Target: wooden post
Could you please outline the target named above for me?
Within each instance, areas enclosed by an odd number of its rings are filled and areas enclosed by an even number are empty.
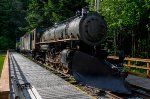
[[[150,76],[150,72],[149,69],[147,69],[147,76],[149,77]],[[147,63],[147,68],[149,68],[150,68],[150,63]]]
[[[131,62],[132,61],[128,60],[128,64],[127,65],[129,68],[128,72],[129,71],[131,71],[130,64],[131,66]]]

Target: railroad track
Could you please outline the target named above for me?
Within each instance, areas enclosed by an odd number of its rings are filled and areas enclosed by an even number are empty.
[[[144,99],[150,99],[150,90],[147,90],[143,88],[133,85],[131,85],[131,89],[134,94],[135,95]]]
[[[14,57],[10,51],[9,53],[9,57],[8,55],[9,59],[9,64],[10,68],[9,70],[10,76],[10,80],[11,84],[10,87],[11,85],[10,90],[12,91],[10,95],[10,99],[42,99],[37,92],[33,86],[28,82],[23,73],[17,62],[17,61]]]
[[[87,85],[83,85],[76,82],[73,76],[69,74],[66,74],[58,70],[57,70],[50,66],[46,64],[42,64],[41,62],[35,60],[28,56],[24,55],[26,57],[38,64],[43,67],[52,72],[63,79],[67,82],[71,84],[76,87],[77,87],[81,90],[93,96],[94,97],[96,98],[94,99],[99,99],[99,98],[101,99],[101,97],[103,98],[118,99],[132,99],[130,98],[135,99],[150,99],[150,92],[146,90],[140,88],[136,86],[131,85],[131,89],[133,94],[131,95],[122,94],[114,93],[107,91],[103,91],[100,89],[92,87]]]

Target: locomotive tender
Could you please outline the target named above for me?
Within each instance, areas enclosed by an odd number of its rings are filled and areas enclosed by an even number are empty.
[[[32,57],[37,60],[48,64],[56,69],[61,70],[65,73],[71,73],[78,82],[83,84],[87,84],[104,90],[108,90],[120,93],[124,93],[129,94],[130,90],[127,88],[125,80],[126,74],[119,65],[121,63],[114,64],[110,63],[107,59],[107,52],[101,48],[101,43],[104,38],[106,35],[107,27],[103,17],[98,14],[95,12],[90,12],[86,10],[88,9],[82,9],[82,13],[79,12],[73,17],[55,25],[44,30],[38,28],[33,30],[31,34],[26,34],[22,37],[20,39],[20,50],[21,52],[32,53]]]

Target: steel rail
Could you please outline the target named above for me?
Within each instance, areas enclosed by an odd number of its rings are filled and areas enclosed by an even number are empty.
[[[27,99],[31,99],[31,98],[28,92],[25,87],[27,87],[25,81],[24,83],[25,79],[24,81],[24,76],[21,75],[23,75],[20,71],[20,70],[17,65],[18,65],[15,60],[15,59],[11,53],[10,51],[9,58],[9,59],[12,64],[12,65],[14,72],[14,77],[11,77],[13,82],[15,94],[15,98],[20,97],[26,97]]]
[[[133,94],[140,97],[144,99],[150,99],[150,90],[147,90],[143,88],[130,84],[131,88]]]
[[[10,69],[10,72],[12,84],[14,91],[13,89],[15,96],[14,96],[15,98],[16,99],[17,98],[22,99],[42,99],[40,95],[39,95],[37,91],[34,87],[35,86],[30,86],[32,85],[28,82],[23,73],[16,60],[11,52],[9,54],[9,65],[12,66],[14,74],[14,76],[12,76],[11,71]],[[14,98],[10,97],[10,99],[14,99]]]

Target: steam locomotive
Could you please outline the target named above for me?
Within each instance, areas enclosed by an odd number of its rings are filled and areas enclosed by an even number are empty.
[[[26,53],[31,53],[33,58],[36,60],[40,61],[49,65],[58,70],[62,70],[65,73],[69,73],[73,75],[77,82],[84,84],[90,85],[101,89],[104,90],[109,90],[115,92],[128,94],[131,93],[126,84],[125,79],[127,77],[127,73],[123,70],[121,65],[120,67],[120,62],[114,64],[112,63],[107,60],[107,52],[101,48],[101,43],[104,39],[106,35],[107,27],[104,17],[95,12],[89,12],[85,7],[81,12],[77,12],[76,16],[70,18],[62,22],[58,23],[53,26],[43,30],[44,29],[37,28],[33,30],[31,34],[26,34],[20,38],[20,51]]]

